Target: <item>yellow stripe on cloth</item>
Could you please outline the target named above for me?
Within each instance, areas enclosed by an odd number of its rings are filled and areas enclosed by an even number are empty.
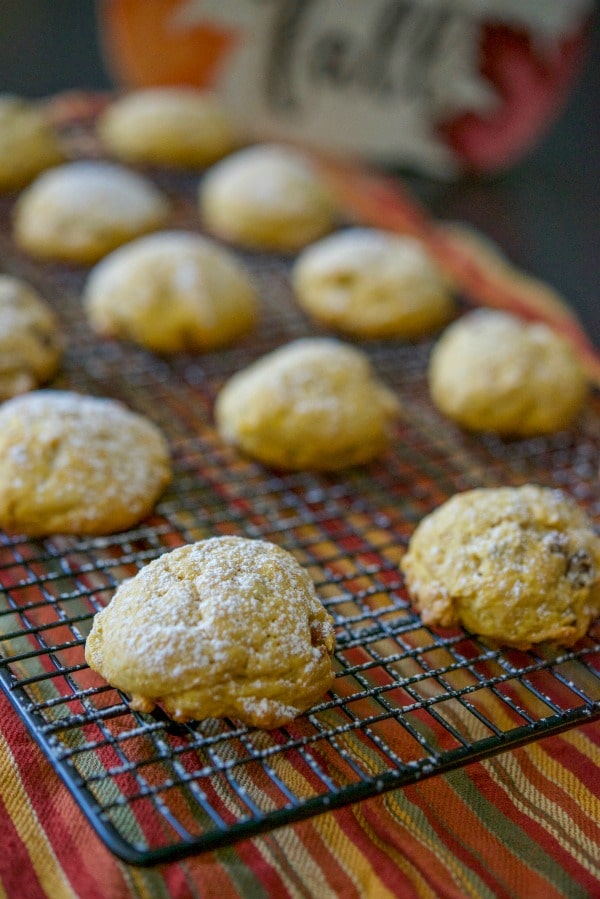
[[[562,733],[561,737],[563,741],[572,745],[583,755],[590,759],[599,769],[600,767],[600,746],[591,741],[587,735],[585,728],[576,728]],[[600,821],[600,816],[595,820]]]
[[[279,876],[290,896],[299,896],[298,883],[312,896],[335,898],[338,894],[327,886],[327,876],[304,842],[299,827],[283,827],[264,837],[252,841],[253,847]],[[330,825],[321,829],[319,817],[313,822],[324,843],[328,846],[350,881],[356,883],[358,895],[380,899],[394,899],[394,895],[387,889],[368,859],[343,832],[331,814],[326,814]],[[309,795],[313,789],[307,779],[285,759],[278,759],[277,766],[286,769],[285,778],[298,795]],[[339,862],[347,858],[351,853],[360,864],[360,873]],[[237,812],[229,794],[216,786],[217,791],[228,808]],[[363,890],[365,884],[369,884],[368,893]],[[278,773],[281,777],[284,773],[279,769]],[[250,780],[244,784],[249,788]]]
[[[395,821],[406,829],[418,842],[425,849],[443,865],[449,878],[461,891],[464,896],[479,899],[484,893],[485,886],[477,875],[468,869],[440,839],[419,809],[408,800],[405,793],[401,790],[391,792],[384,797],[385,803]],[[394,853],[394,861],[400,865],[400,853]],[[419,892],[419,895],[429,895],[424,892]],[[423,887],[429,889],[425,883]]]
[[[261,854],[263,858],[278,874],[292,897],[311,896],[321,896],[325,899],[335,899],[335,892],[328,887],[324,873],[319,865],[304,845],[294,829],[284,827],[280,831],[265,838],[254,841],[254,846]]]
[[[592,823],[597,824],[600,820],[600,796],[594,794],[588,790],[575,774],[565,767],[558,761],[544,752],[542,747],[532,746],[526,748],[533,764],[546,777],[558,787],[566,791],[571,796],[576,798],[579,808],[585,813]],[[600,764],[600,752],[597,751],[592,759],[596,765]],[[576,841],[582,844],[586,843],[583,836]]]
[[[600,872],[600,865],[598,861],[598,841],[583,831],[568,813],[564,811],[560,803],[540,798],[540,808],[546,812],[549,824],[547,828],[564,848],[587,870],[598,876]],[[589,819],[590,823],[595,826],[600,819],[600,797],[593,795],[575,775],[543,751],[543,747],[535,745],[525,748],[535,768],[558,787],[577,799],[578,806]],[[563,833],[567,835],[568,839],[560,836],[559,825]],[[534,791],[540,796],[539,791]]]
[[[293,830],[284,830],[273,840],[269,834],[266,838],[253,840],[252,845],[270,867],[277,872],[289,896],[294,897],[301,897],[298,887],[299,883],[305,884],[309,888],[314,888],[310,881],[314,879],[322,886],[322,876],[312,863],[313,861],[304,851]],[[216,781],[215,790],[228,810],[238,815],[239,808],[227,787],[220,781]],[[240,780],[243,785],[247,782],[250,789],[251,782],[241,777]],[[285,846],[285,852],[277,851],[280,843]],[[327,892],[323,889],[323,896],[327,897]],[[293,860],[288,863],[288,857]]]
[[[17,766],[9,745],[0,733],[0,793],[7,811],[18,834],[28,852],[31,864],[42,888],[52,899],[77,899],[77,895],[73,890],[64,872],[57,859],[20,779]]]
[[[597,854],[597,843],[583,833],[571,816],[533,784],[524,772],[517,755],[507,752],[499,759],[494,759],[483,762],[495,783],[506,793],[519,811],[534,821],[547,832],[576,859],[581,866],[597,877],[600,876],[600,866],[592,861]],[[565,777],[565,770],[559,763],[553,768],[553,760],[549,759],[537,743],[524,748],[536,769],[550,779],[554,776]],[[597,798],[593,801],[597,810],[599,804]],[[582,847],[586,853],[577,851],[577,847]],[[519,797],[524,796],[523,802]]]
[[[344,832],[333,813],[327,813],[314,819],[314,826],[346,875],[356,886],[357,894],[365,899],[393,899],[393,894],[385,887],[365,853]]]

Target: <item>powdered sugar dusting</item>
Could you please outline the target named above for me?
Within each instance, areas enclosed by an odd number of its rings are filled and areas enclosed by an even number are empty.
[[[282,146],[261,144],[241,150],[215,165],[205,180],[205,187],[218,193],[223,202],[230,197],[233,202],[239,202],[239,196],[256,205],[257,214],[304,215],[310,212],[315,202],[315,195],[319,201],[324,190],[314,169],[305,157]]]
[[[305,338],[286,344],[233,375],[220,392],[215,407],[215,417],[221,437],[268,465],[299,470],[333,470],[369,462],[386,448],[391,436],[391,426],[400,413],[399,403],[395,395],[378,378],[365,352],[336,340],[323,338]]]
[[[600,542],[583,510],[559,491],[532,485],[517,488],[479,489],[456,495],[423,520],[414,534],[402,564],[409,588],[428,624],[448,625],[461,622],[474,631],[504,644],[523,647],[548,640],[570,644],[585,632],[590,620],[588,596],[592,587],[600,578]]]
[[[166,211],[166,201],[150,181],[132,170],[110,163],[93,160],[76,160],[56,167],[42,174],[25,195],[30,203],[35,203],[35,209],[40,201],[72,213],[90,214],[90,209],[97,216],[108,221],[115,216],[122,217],[129,221],[145,220],[147,216],[163,215]]]
[[[116,401],[57,391],[39,391],[6,402],[0,411],[0,519],[6,529],[37,533],[84,531],[101,533],[121,528],[147,512],[170,478],[169,454],[165,440],[153,424]]]
[[[110,605],[97,616],[88,644],[88,661],[112,682],[133,693],[159,698],[169,697],[173,705],[181,705],[177,697],[195,690],[201,706],[194,713],[201,717],[216,695],[253,720],[262,719],[267,707],[273,715],[294,716],[323,680],[323,691],[331,679],[330,657],[334,643],[333,625],[317,596],[309,577],[290,554],[270,543],[234,537],[214,538],[176,549],[149,564],[134,578],[122,584]]]

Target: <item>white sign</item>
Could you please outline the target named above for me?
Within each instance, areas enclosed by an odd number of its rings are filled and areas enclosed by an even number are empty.
[[[492,113],[499,100],[494,88],[479,72],[481,25],[489,20],[526,28],[549,53],[554,42],[572,30],[591,7],[589,0],[404,0],[190,0],[175,12],[171,27],[184,29],[206,23],[229,30],[236,36],[229,57],[224,63],[215,88],[237,120],[251,135],[266,138],[285,138],[331,150],[366,155],[385,161],[402,162],[436,175],[452,175],[457,163],[439,133],[439,125],[464,112]]]

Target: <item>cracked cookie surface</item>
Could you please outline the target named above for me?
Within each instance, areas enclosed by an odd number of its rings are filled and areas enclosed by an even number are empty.
[[[158,702],[175,720],[233,717],[260,728],[272,728],[288,722],[315,703],[332,684],[333,622],[317,597],[310,577],[289,552],[269,542],[232,536],[211,538],[172,550],[144,567],[135,577],[121,584],[108,607],[96,615],[86,646],[86,660],[106,681],[130,694],[132,707],[149,712]]]
[[[152,422],[116,401],[64,391],[43,390],[31,392],[7,401],[0,409],[0,526],[6,531],[38,536],[56,533],[105,534],[123,530],[147,517],[171,476],[169,453],[164,436]]]
[[[503,435],[524,437],[554,432],[570,426],[586,401],[588,389],[585,373],[569,343],[543,322],[527,322],[509,314],[494,310],[478,309],[468,313],[450,325],[442,335],[432,351],[429,368],[429,386],[432,399],[440,411],[463,427],[475,431],[488,431]]]
[[[234,254],[203,236],[182,231],[165,231],[139,238],[111,253],[94,268],[86,284],[83,300],[88,319],[93,329],[104,336],[131,340],[158,353],[175,353],[181,351],[206,351],[228,345],[254,326],[258,311],[258,298],[248,275]]]
[[[298,257],[293,268],[293,284],[298,302],[314,320],[344,333],[365,338],[418,338],[433,331],[447,322],[454,310],[454,300],[448,283],[422,243],[411,237],[368,228],[351,228],[323,238],[305,249]]]
[[[251,456],[269,465],[286,469],[336,470],[352,465],[367,463],[386,449],[391,437],[392,426],[400,411],[399,402],[395,395],[377,376],[366,354],[352,346],[328,338],[304,338],[283,346],[236,373],[223,387],[216,401],[215,418],[222,438]]]
[[[469,630],[499,644],[525,649],[544,640],[570,646],[584,635],[593,619],[600,611],[600,541],[584,511],[561,491],[535,485],[521,487],[480,488],[455,495],[423,519],[415,530],[401,564],[409,592],[426,625],[450,626],[460,623]]]
[[[93,263],[120,245],[140,235],[157,229],[165,223],[169,212],[168,201],[149,179],[125,167],[97,160],[77,160],[53,168],[43,173],[21,193],[14,210],[14,235],[16,243],[33,257],[79,264]]]

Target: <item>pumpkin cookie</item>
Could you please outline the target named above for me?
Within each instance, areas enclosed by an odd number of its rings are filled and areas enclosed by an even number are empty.
[[[84,293],[84,303],[90,323],[95,331],[106,336],[129,339],[159,353],[172,353],[185,350],[208,350],[227,345],[253,326],[257,315],[257,297],[248,277],[241,265],[231,253],[201,235],[183,232],[163,232],[140,238],[116,250],[98,264],[89,277]]]
[[[215,413],[218,429],[224,440],[237,446],[249,455],[269,465],[289,469],[333,470],[370,461],[384,450],[389,442],[391,425],[399,411],[398,401],[392,392],[378,380],[366,355],[359,350],[335,340],[315,338],[298,340],[275,351],[235,374],[223,388],[217,399]]]
[[[0,401],[31,390],[50,379],[56,372],[60,362],[62,345],[58,321],[51,308],[30,285],[15,277],[0,273]]]
[[[104,534],[123,530],[146,518],[171,476],[169,454],[165,440],[154,424],[115,401],[68,392],[46,390],[33,392],[9,400],[0,409],[0,527],[7,531],[35,536],[55,533]]]
[[[287,252],[301,248],[332,229],[334,216],[332,202],[320,179],[306,158],[296,152],[278,145],[257,145],[232,154],[212,167],[205,176],[200,186],[199,200],[201,217],[207,229],[217,236],[236,244],[253,248]]]
[[[600,541],[585,513],[562,492],[534,485],[518,487],[475,489],[454,496],[421,521],[413,535],[401,564],[409,591],[426,625],[450,626],[459,623],[469,630],[499,644],[525,649],[544,640],[569,646],[584,635],[593,619],[600,611]]]
[[[305,249],[297,259],[292,272],[292,278],[298,302],[316,321],[353,336],[368,338],[415,338],[433,331],[449,319],[455,309],[449,285],[421,243],[413,238],[365,228],[353,228],[324,238]]]
[[[57,137],[38,104],[9,94],[2,94],[0,98],[0,192],[20,189],[27,184],[42,171],[63,161],[63,154]]]
[[[151,88],[134,91],[116,100],[102,115],[98,124],[98,133],[107,150],[126,162],[193,168],[200,168],[213,163],[234,149],[235,141],[232,126],[216,97],[188,88]]]
[[[165,221],[168,214],[168,204],[164,197],[147,179],[122,167],[99,161],[82,160],[59,166],[39,176],[22,194],[15,207],[14,228],[15,239],[21,248],[34,257],[77,263],[93,263],[118,246],[141,234],[158,229]]]
[[[158,703],[176,720],[234,717],[260,728],[273,728],[286,723],[315,703],[333,683],[334,624],[318,599],[308,574],[287,551],[267,542],[234,537],[216,537],[178,548],[148,564],[133,578],[123,583],[106,609],[96,615],[86,646],[86,661],[111,684],[130,694],[132,708],[148,712]]]
[[[559,335],[543,323],[528,323],[506,313],[480,309],[466,315],[448,327],[433,350],[429,368],[429,384],[432,399],[441,412],[467,429],[523,437],[553,432],[569,426],[584,404],[588,392],[585,374],[570,345]]]

